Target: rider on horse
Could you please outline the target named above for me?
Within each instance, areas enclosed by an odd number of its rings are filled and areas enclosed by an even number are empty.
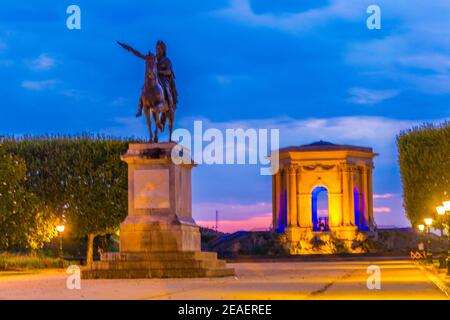
[[[158,76],[160,83],[163,88],[166,100],[168,103],[169,110],[172,112],[175,112],[176,108],[178,94],[176,88],[175,81],[175,77],[170,59],[166,55],[166,47],[165,43],[161,40],[159,40],[156,45],[156,54],[157,60]]]
[[[144,108],[150,135],[150,140],[157,143],[157,130],[155,130],[155,139],[152,138],[150,113],[152,114],[157,128],[163,132],[167,118],[169,121],[169,131],[170,129],[169,141],[171,141],[176,105],[178,101],[178,96],[175,84],[175,76],[172,69],[172,65],[170,60],[166,55],[166,46],[164,42],[160,40],[156,46],[156,56],[149,51],[148,54],[143,54],[123,43],[116,41],[121,46],[146,62],[146,68],[144,84],[142,89],[138,108],[137,117],[141,116]]]

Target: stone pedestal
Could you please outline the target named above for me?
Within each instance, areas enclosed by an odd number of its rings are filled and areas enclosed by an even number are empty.
[[[217,254],[210,252],[200,252],[201,245],[199,228],[192,217],[191,170],[194,164],[173,164],[171,157],[171,153],[176,144],[172,143],[158,143],[154,144],[130,144],[127,153],[121,157],[128,165],[128,216],[120,226],[120,252],[103,254],[100,261],[93,264],[90,270],[85,270],[81,273],[83,278],[129,278],[194,277],[227,276],[234,275],[234,269],[225,268],[225,262],[217,259]]]

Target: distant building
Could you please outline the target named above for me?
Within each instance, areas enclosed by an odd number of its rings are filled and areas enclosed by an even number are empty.
[[[329,243],[332,239],[345,240],[350,248],[352,241],[364,239],[368,232],[374,229],[372,177],[373,167],[373,158],[378,155],[373,152],[372,148],[346,145],[339,145],[323,141],[319,141],[308,145],[279,149],[279,156],[280,168],[277,174],[273,175],[272,189],[273,215],[273,227],[276,232],[284,234],[286,245],[292,254],[310,253],[314,251],[326,253],[327,249],[322,250],[313,244],[315,238]],[[322,191],[328,194],[328,202],[328,217],[318,217],[317,198]]]

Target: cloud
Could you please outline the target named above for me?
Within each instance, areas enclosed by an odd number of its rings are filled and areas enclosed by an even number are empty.
[[[387,36],[383,38],[378,38],[374,40],[353,43],[348,46],[348,50],[345,57],[345,61],[349,64],[370,67],[387,71],[391,69],[398,64],[398,59],[408,52],[410,44],[407,37],[398,34],[394,36]]]
[[[267,230],[271,228],[272,220],[272,213],[267,213],[262,215],[243,219],[239,220],[224,220],[220,219],[218,223],[218,230],[224,232],[229,233],[243,230],[250,231],[254,231]],[[196,220],[197,224],[203,227],[213,228],[215,225],[215,220]]]
[[[46,54],[44,53],[37,58],[30,61],[28,61],[28,64],[31,69],[35,71],[42,71],[52,69],[55,65],[55,60]]]
[[[450,56],[448,55],[440,54],[432,52],[426,52],[424,53],[420,53],[413,55],[399,57],[398,62],[402,65],[407,67],[434,71],[440,73],[446,73],[450,68]]]
[[[437,123],[445,121],[445,119],[428,119],[418,120],[396,119],[386,117],[366,116],[349,116],[345,117],[297,119],[286,117],[281,117],[270,119],[256,119],[236,120],[221,122],[215,122],[208,119],[187,117],[179,120],[177,128],[186,128],[194,138],[193,122],[202,120],[203,133],[209,128],[218,128],[223,134],[228,129],[236,129],[241,128],[245,130],[249,128],[280,129],[280,146],[300,145],[322,140],[340,144],[352,144],[372,147],[376,153],[380,154],[376,162],[394,164],[397,160],[396,137],[401,131],[421,124],[425,122],[432,122]],[[124,136],[147,136],[147,130],[143,120],[130,117],[114,119],[115,125],[110,128],[106,128],[101,132]],[[200,150],[193,150],[192,146],[184,146],[190,148],[193,154]],[[253,147],[248,150],[250,153],[258,151]],[[241,144],[238,149],[246,149]]]
[[[210,128],[217,128],[223,132],[228,128],[234,129],[239,128],[255,128],[280,129],[280,146],[300,145],[322,140],[340,144],[352,144],[373,147],[374,151],[381,154],[377,161],[388,163],[395,163],[397,159],[396,144],[396,136],[400,131],[423,123],[423,121],[417,120],[405,120],[371,116],[349,116],[345,117],[323,118],[295,119],[287,117],[282,117],[271,119],[252,119],[223,122],[213,122],[203,118],[203,130]],[[194,119],[186,118],[179,122],[188,129]],[[435,122],[440,122],[440,120],[435,120]]]
[[[82,97],[82,93],[78,90],[74,89],[65,89],[60,91],[60,93],[64,96],[71,98],[80,99]]]
[[[145,121],[142,117],[138,118],[134,117],[120,117],[113,119],[113,126],[99,131],[108,135],[115,135],[123,137],[128,137],[132,136],[141,137],[148,137],[148,130]]]
[[[222,219],[233,220],[239,220],[243,217],[247,218],[261,215],[272,211],[272,206],[271,202],[261,202],[244,204],[240,203],[204,202],[198,203],[193,203],[193,211],[196,217],[200,217],[202,219],[215,219],[215,215],[216,209],[219,213],[219,215]]]
[[[388,199],[398,197],[398,194],[390,193],[386,193],[384,194],[373,194],[373,199]]]
[[[424,51],[431,49],[428,47],[421,47],[421,40],[406,34],[397,34],[397,35],[350,45],[349,49],[346,55],[345,59],[348,64],[356,65],[364,68],[374,74],[381,75],[381,79],[386,78],[394,80],[407,86],[411,86],[415,89],[425,93],[437,94],[450,93],[450,78],[448,71],[450,68],[450,49],[441,48],[436,50],[441,52],[438,54]]]
[[[26,89],[28,90],[35,91],[40,91],[53,88],[58,81],[53,79],[49,79],[51,80],[33,81],[28,80],[22,81],[21,86]]]
[[[351,88],[349,91],[350,96],[349,101],[356,104],[376,104],[388,99],[392,98],[398,95],[399,91],[397,90],[374,90],[362,88]]]
[[[445,94],[450,93],[450,74],[431,74],[429,75],[407,75],[408,81],[416,87],[423,92],[433,94]]]
[[[365,12],[365,7],[360,1],[352,0],[332,0],[328,6],[310,9],[299,13],[286,13],[282,15],[278,15],[267,13],[257,14],[252,8],[249,0],[232,0],[229,7],[213,12],[214,15],[224,17],[228,19],[237,21],[248,25],[257,26],[263,26],[270,27],[287,31],[296,31],[314,26],[321,23],[328,22],[332,19],[353,19],[360,16],[361,12]]]
[[[378,75],[378,81],[393,80],[399,85],[426,93],[435,94],[450,93],[450,77],[447,73],[450,69],[450,21],[448,17],[450,13],[450,7],[448,1],[441,0],[425,2],[417,0],[412,0],[407,3],[403,1],[390,1],[380,0],[377,4],[381,7],[382,13],[389,12],[390,19],[395,19],[395,24],[390,20],[383,24],[382,30],[384,34],[382,38],[378,37],[369,37],[348,45],[345,60],[348,64],[357,66],[361,69]]]
[[[112,107],[113,106],[118,107],[127,105],[130,101],[128,98],[122,97],[120,96],[116,98],[111,102]]]
[[[387,207],[374,207],[373,210],[374,213],[390,213],[392,211],[391,208]]]

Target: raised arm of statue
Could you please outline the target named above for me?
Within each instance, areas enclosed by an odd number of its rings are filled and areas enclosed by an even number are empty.
[[[145,60],[146,58],[147,57],[136,50],[129,46],[125,44],[118,41],[116,42],[122,47],[128,51],[132,53],[138,57]]]

